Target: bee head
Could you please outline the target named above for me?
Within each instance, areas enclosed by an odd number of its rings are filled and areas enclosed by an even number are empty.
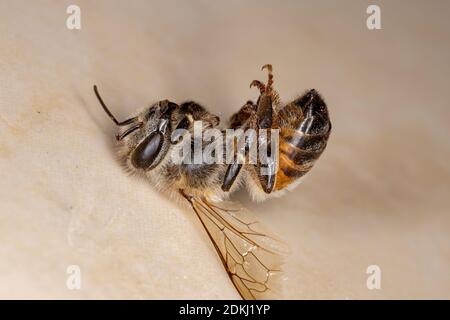
[[[167,100],[162,100],[157,103],[143,112],[140,118],[142,118],[142,124],[139,129],[134,135],[133,139],[129,139],[131,146],[130,160],[132,165],[135,169],[150,170],[158,166],[165,157],[169,150],[172,131],[172,113],[180,107],[178,105]]]
[[[173,125],[172,122],[172,114],[180,107],[176,104],[168,100],[162,100],[143,110],[136,116],[121,122],[116,119],[106,106],[98,93],[96,86],[94,86],[94,91],[98,99],[104,110],[113,121],[119,128],[119,133],[115,136],[120,145],[121,154],[124,158],[127,165],[133,169],[146,171],[154,168],[159,165],[169,151],[171,134]]]

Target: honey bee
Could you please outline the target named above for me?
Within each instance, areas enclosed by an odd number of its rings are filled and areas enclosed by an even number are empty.
[[[266,84],[256,80],[250,83],[250,87],[256,86],[260,92],[257,102],[249,101],[229,119],[229,129],[256,129],[269,131],[264,139],[257,135],[256,140],[267,144],[274,129],[279,131],[278,157],[271,157],[268,162],[244,163],[237,161],[230,163],[195,163],[174,161],[174,154],[179,154],[188,142],[188,147],[195,154],[197,141],[191,135],[196,123],[200,122],[202,131],[218,128],[221,119],[196,102],[190,101],[178,104],[168,100],[162,100],[138,112],[127,120],[119,122],[110,111],[94,86],[94,91],[105,112],[119,128],[117,138],[119,158],[128,172],[147,178],[154,187],[187,204],[193,209],[206,231],[230,279],[243,299],[265,299],[275,297],[280,288],[283,258],[288,251],[285,244],[261,225],[250,212],[235,202],[226,201],[231,193],[244,184],[256,201],[279,195],[297,185],[301,177],[308,172],[325,149],[331,129],[327,106],[317,91],[311,90],[284,106],[280,101],[278,93],[273,89],[272,65],[266,65],[262,68],[268,70],[268,80]],[[243,158],[248,158],[250,149],[249,142],[244,141]],[[201,151],[215,143],[201,141]],[[184,129],[185,134],[174,138],[174,133]],[[236,150],[240,138],[231,141]]]

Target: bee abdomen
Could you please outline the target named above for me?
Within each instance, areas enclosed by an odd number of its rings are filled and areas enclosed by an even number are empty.
[[[281,123],[279,157],[279,167],[277,173],[275,190],[282,190],[299,178],[309,172],[326,147],[327,142],[331,129],[331,125],[326,104],[318,92],[314,89],[305,93],[304,95],[285,106],[280,112]]]
[[[280,137],[279,160],[279,169],[277,173],[275,190],[280,190],[286,187],[290,184],[310,171],[317,159],[319,158],[326,146],[329,133],[329,131],[315,134],[308,134],[298,131],[290,129],[282,129]]]

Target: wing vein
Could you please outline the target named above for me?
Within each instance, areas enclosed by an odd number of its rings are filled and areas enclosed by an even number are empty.
[[[234,215],[233,213],[239,213],[241,218],[246,218],[243,214],[247,213],[243,208],[239,210],[229,209],[212,203],[207,199],[203,197],[196,197],[187,195],[182,189],[180,192],[188,201],[202,224],[217,253],[230,279],[240,295],[244,299],[256,299],[267,292],[274,292],[272,287],[275,283],[271,280],[275,272],[282,272],[278,268],[281,264],[281,253],[265,248],[258,240],[254,240],[248,237],[252,235],[263,237],[267,241],[278,241],[278,240],[266,234],[252,229],[251,225],[259,223],[257,220],[247,223]]]

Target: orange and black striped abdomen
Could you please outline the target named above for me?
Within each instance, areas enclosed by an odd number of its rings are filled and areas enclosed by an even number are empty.
[[[286,107],[287,112],[279,114],[289,125],[281,128],[280,132],[279,155],[278,169],[276,179],[275,190],[282,190],[301,177],[310,171],[316,160],[320,157],[326,146],[331,129],[331,125],[328,115],[328,111],[324,102],[316,91],[312,90]],[[299,108],[298,112],[292,112],[294,107]]]

